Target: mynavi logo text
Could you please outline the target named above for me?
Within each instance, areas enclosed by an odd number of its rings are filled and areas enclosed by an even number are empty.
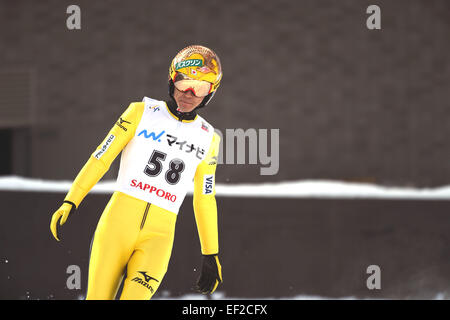
[[[155,141],[161,142],[161,137],[165,132],[165,130],[164,130],[157,135],[154,131],[153,133],[153,131],[149,133],[146,129],[144,129],[137,135],[139,136],[143,135],[146,139],[150,139],[151,138]]]

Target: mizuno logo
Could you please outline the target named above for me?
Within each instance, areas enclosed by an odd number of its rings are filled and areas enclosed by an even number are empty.
[[[148,282],[152,280],[156,280],[154,281],[159,282],[158,280],[146,274],[146,272],[138,271],[140,273],[144,276],[145,281],[138,277],[136,277],[131,280],[132,282],[136,282],[142,285],[151,291],[151,293],[154,293],[154,290],[152,286],[150,286]]]
[[[144,276],[146,282],[150,282],[148,281],[154,280],[158,282],[160,282],[157,279],[150,276],[145,273],[147,272],[137,271],[140,273]]]
[[[131,122],[129,122],[125,120],[124,120],[120,117],[118,121],[116,122],[116,126],[117,125],[125,131],[127,131],[127,128],[122,124],[125,123],[131,124]]]
[[[125,120],[123,120],[120,116],[119,120],[120,124],[125,123],[123,122],[130,124],[132,123],[130,122],[129,122]]]

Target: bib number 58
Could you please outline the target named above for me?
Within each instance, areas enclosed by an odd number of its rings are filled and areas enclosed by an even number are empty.
[[[156,150],[154,150],[144,170],[144,173],[149,176],[152,177],[158,176],[162,171],[163,166],[162,161],[164,161],[167,155],[166,153]],[[173,185],[177,183],[180,179],[180,173],[184,170],[185,166],[184,162],[180,159],[176,158],[169,161],[169,169],[165,173],[165,179],[169,184]]]

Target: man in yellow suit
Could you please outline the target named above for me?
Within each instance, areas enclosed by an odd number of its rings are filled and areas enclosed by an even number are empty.
[[[214,186],[220,138],[211,124],[197,114],[197,110],[205,106],[211,99],[219,86],[222,76],[220,60],[212,50],[202,46],[194,45],[182,49],[172,61],[169,71],[169,101],[165,102],[145,97],[142,102],[133,102],[120,117],[103,141],[92,154],[74,181],[61,206],[52,216],[50,227],[53,236],[59,241],[57,234],[57,224],[63,225],[71,212],[78,208],[82,200],[107,171],[118,154],[122,151],[119,171],[115,190],[100,219],[95,232],[90,255],[87,299],[115,299],[126,269],[126,276],[120,299],[150,299],[158,288],[167,270],[173,244],[175,225],[178,212],[188,190],[194,181],[193,205],[203,258],[202,270],[196,286],[197,290],[204,294],[211,294],[222,281],[222,272],[218,257],[218,236],[217,209]]]

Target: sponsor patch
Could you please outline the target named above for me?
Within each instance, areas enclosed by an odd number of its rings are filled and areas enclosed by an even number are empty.
[[[155,141],[156,140],[159,142],[161,142],[161,137],[165,132],[164,130],[157,135],[156,134],[156,133],[152,131],[152,132],[149,133],[146,129],[144,129],[137,135],[138,137],[142,135],[147,139],[151,138]]]
[[[208,194],[212,194],[213,192],[214,179],[214,175],[204,175],[203,188],[203,194],[208,195]]]
[[[104,143],[99,151],[96,151],[94,156],[96,159],[100,159],[103,155],[108,149],[114,140],[115,138],[115,136],[111,134]]]
[[[162,189],[160,189],[156,187],[142,182],[137,180],[138,179],[132,179],[130,185],[131,187],[142,190],[142,191],[146,191],[151,194],[155,194],[160,198],[166,199],[167,200],[171,202],[175,202],[177,198],[177,196],[166,191]]]
[[[175,70],[177,70],[188,67],[202,67],[203,65],[203,61],[200,59],[187,59],[189,60],[185,60],[178,62],[175,66]]]

